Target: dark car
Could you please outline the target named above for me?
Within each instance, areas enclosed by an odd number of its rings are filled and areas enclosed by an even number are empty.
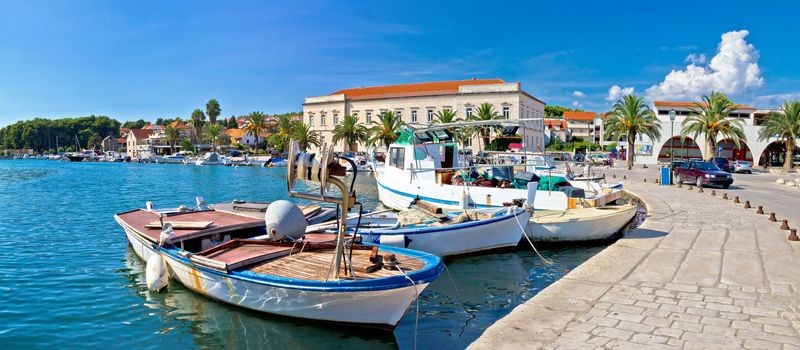
[[[720,170],[727,172],[731,172],[731,165],[728,159],[724,157],[713,157],[712,162],[720,168]]]
[[[694,161],[690,162],[684,163],[682,167],[676,169],[676,183],[691,182],[700,188],[704,185],[717,186],[727,189],[733,183],[733,179],[732,175],[719,169],[714,163],[702,161]]]

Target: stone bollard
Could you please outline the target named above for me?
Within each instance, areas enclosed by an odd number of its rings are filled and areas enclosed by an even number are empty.
[[[740,202],[739,196],[735,196],[734,202],[735,204],[739,204]]]
[[[747,200],[746,202],[745,200],[744,208],[746,209],[750,209],[751,207],[749,200]]]
[[[623,175],[623,180],[626,180],[627,178],[627,176],[625,175]]]
[[[700,187],[698,191],[698,193],[703,193],[704,191],[702,187]]]
[[[711,196],[716,196],[715,190],[712,189],[711,194]]]
[[[688,190],[692,191],[693,189],[693,185],[690,184],[688,188]]]
[[[729,199],[727,193],[723,193],[723,197],[721,197],[725,200],[728,200]]]
[[[775,212],[771,212],[769,216],[768,221],[772,222],[776,222],[777,220],[775,214]]]
[[[758,206],[757,209],[757,214],[764,214],[763,208],[762,206]]]
[[[644,183],[647,183],[647,181],[645,177],[643,180]]]
[[[615,178],[616,178],[616,174],[613,174],[612,177]]]
[[[660,182],[658,179],[654,179],[654,181],[653,182],[658,185]]]
[[[788,224],[788,220],[784,219],[782,222],[780,229],[783,230],[789,230],[790,228]]]
[[[800,237],[797,236],[797,231],[796,229],[792,229],[791,228],[790,233],[787,239],[790,241],[800,241]]]
[[[677,188],[682,188],[682,186],[683,188],[682,183],[679,182],[677,185]]]

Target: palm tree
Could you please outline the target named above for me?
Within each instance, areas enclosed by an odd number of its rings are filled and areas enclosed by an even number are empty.
[[[462,121],[462,118],[456,118],[456,112],[450,109],[444,109],[437,112],[434,116],[434,123],[443,124],[453,123],[455,122]]]
[[[223,131],[221,126],[217,124],[208,124],[203,128],[202,139],[212,142],[212,150],[216,151],[218,141],[221,141],[223,136]]]
[[[289,143],[292,138],[293,133],[295,128],[296,121],[292,120],[288,114],[278,116],[277,125],[275,132],[267,138],[267,141],[272,144],[277,148],[281,150],[285,150]]]
[[[195,129],[196,135],[200,135],[204,125],[205,125],[205,115],[201,109],[195,109],[192,113],[189,122]]]
[[[501,115],[496,112],[493,105],[489,103],[482,103],[478,108],[474,114],[467,119],[473,121],[488,121],[500,119],[503,119]],[[489,143],[489,138],[491,131],[496,130],[498,126],[480,126],[476,128],[480,134],[483,141],[483,147],[485,148]]]
[[[335,144],[344,139],[345,144],[347,145],[348,151],[352,151],[356,148],[355,145],[359,142],[365,142],[368,138],[368,129],[363,125],[358,123],[358,119],[354,116],[349,114],[344,116],[343,122],[335,126],[332,133],[332,142]]]
[[[169,143],[171,152],[173,155],[175,151],[174,149],[176,144],[182,140],[183,136],[178,128],[171,125],[168,125],[164,130],[164,134],[167,142]]]
[[[398,138],[397,132],[402,126],[406,125],[393,111],[387,111],[381,113],[376,120],[371,121],[372,126],[369,129],[369,138],[367,142],[370,145],[377,145],[379,144],[387,148],[393,142]]]
[[[646,135],[652,140],[660,139],[661,135],[661,125],[655,114],[645,102],[643,98],[639,98],[632,94],[625,96],[614,104],[612,112],[608,114],[604,122],[605,138],[618,140],[624,137],[628,140],[628,148],[627,165],[629,170],[632,169],[635,156],[635,143],[637,135]]]
[[[244,128],[248,133],[255,136],[255,142],[254,149],[258,152],[259,139],[260,135],[265,132],[268,126],[267,123],[267,116],[263,113],[259,111],[255,111],[246,117],[246,124]]]
[[[701,135],[705,135],[705,160],[710,160],[716,155],[716,149],[717,139],[719,135],[732,140],[738,149],[741,142],[745,140],[744,132],[741,120],[728,117],[731,112],[736,109],[736,105],[724,94],[716,92],[712,92],[710,96],[706,95],[702,97],[703,103],[696,103],[692,113],[682,122],[681,136],[684,138],[688,135],[692,135],[696,139]]]
[[[215,124],[217,120],[217,118],[221,113],[221,108],[217,100],[215,99],[211,99],[207,102],[206,107],[206,115],[208,116],[210,123]]]
[[[291,139],[297,141],[299,147],[301,151],[306,151],[310,145],[313,145],[319,147],[321,143],[320,142],[319,133],[310,129],[308,125],[302,122],[295,124],[293,131],[291,135]]]
[[[780,111],[771,111],[761,126],[759,133],[759,141],[765,141],[773,137],[784,142],[785,147],[784,168],[786,172],[790,171],[793,166],[793,152],[796,146],[795,142],[800,135],[800,100],[795,99],[791,101],[784,101]]]

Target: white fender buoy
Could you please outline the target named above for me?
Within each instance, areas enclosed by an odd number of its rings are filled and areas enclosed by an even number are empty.
[[[293,240],[299,239],[304,236],[307,225],[306,219],[301,210],[294,204],[285,200],[278,200],[269,205],[265,213],[265,219],[266,233],[271,240],[282,240],[287,238]]]
[[[462,193],[459,200],[459,207],[462,209],[467,209],[469,206],[469,196],[464,189],[463,191],[462,189]]]
[[[169,273],[162,257],[158,254],[153,254],[147,261],[145,275],[147,285],[149,290],[157,292],[166,287],[169,281]]]
[[[538,188],[538,182],[529,182],[527,185],[527,195],[526,202],[523,206],[527,209],[533,209],[535,200],[536,192]]]

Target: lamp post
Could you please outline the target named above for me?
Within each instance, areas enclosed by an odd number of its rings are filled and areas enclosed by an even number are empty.
[[[671,159],[670,168],[673,172],[674,171],[673,166],[674,168],[674,122],[676,114],[676,112],[672,108],[669,113],[669,116],[671,124],[671,134],[670,132],[671,139],[671,143],[670,147]]]

